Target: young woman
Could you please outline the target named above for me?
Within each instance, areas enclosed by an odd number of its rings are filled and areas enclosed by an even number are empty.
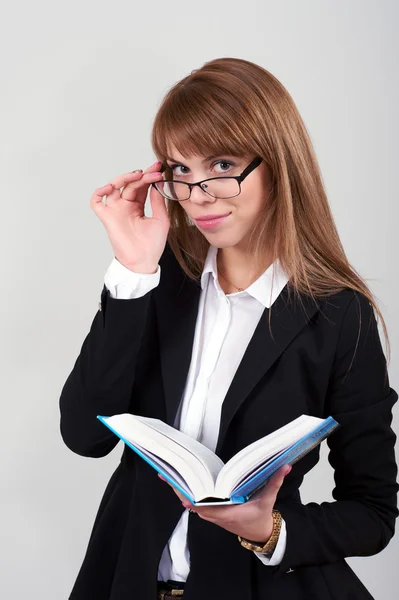
[[[152,147],[159,161],[147,168],[118,176],[94,192],[90,205],[105,227],[115,256],[106,274],[99,308],[60,399],[62,437],[69,448],[82,456],[101,457],[111,452],[119,440],[95,416],[128,412],[159,418],[201,441],[226,461],[242,448],[304,413],[322,418],[332,415],[341,425],[328,439],[329,461],[335,472],[334,502],[302,504],[299,488],[305,475],[320,460],[317,447],[292,467],[282,467],[253,499],[244,505],[194,507],[130,449],[124,446],[120,464],[112,476],[102,499],[82,566],[69,599],[74,600],[152,600],[179,596],[187,600],[286,600],[368,599],[373,598],[346,562],[345,557],[374,555],[386,547],[394,533],[397,505],[397,467],[394,456],[395,434],[391,428],[392,408],[399,395],[390,387],[374,310],[384,323],[369,287],[349,263],[337,233],[309,136],[292,98],[280,82],[264,68],[245,60],[225,58],[208,62],[171,87],[158,110],[152,130]],[[149,188],[152,216],[144,216],[144,206]]]

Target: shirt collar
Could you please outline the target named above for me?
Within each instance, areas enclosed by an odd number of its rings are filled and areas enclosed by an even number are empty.
[[[289,279],[282,267],[280,262],[277,258],[261,276],[246,289],[242,292],[237,292],[234,296],[241,294],[248,294],[256,299],[267,308],[271,306],[287,283]],[[201,276],[201,288],[204,289],[210,278],[210,273],[212,276],[212,281],[219,292],[220,286],[218,281],[217,264],[216,260],[217,256],[218,248],[214,246],[210,245],[205,261],[203,270]]]

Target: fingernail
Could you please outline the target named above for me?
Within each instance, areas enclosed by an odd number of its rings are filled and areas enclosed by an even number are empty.
[[[131,172],[133,173],[140,172],[144,172],[143,171],[142,169],[137,169],[133,171]]]
[[[163,163],[161,162],[163,161],[159,160],[155,162],[151,165],[151,168],[157,165]]]
[[[287,475],[291,472],[292,468],[291,464],[290,466],[289,464],[288,469],[286,472],[286,476]]]

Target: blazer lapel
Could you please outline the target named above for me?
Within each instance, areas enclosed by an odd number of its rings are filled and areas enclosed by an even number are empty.
[[[258,382],[268,371],[294,338],[317,311],[319,307],[309,296],[301,295],[299,299],[295,298],[293,290],[288,296],[288,286],[286,285],[271,307],[271,322],[272,336],[269,329],[269,308],[265,309],[257,326],[225,397],[222,407],[221,421],[217,446],[215,452],[219,453],[225,438],[228,427],[235,414]]]
[[[167,287],[160,286],[156,304],[157,308],[162,377],[163,377],[166,406],[166,422],[173,427],[175,418],[185,387],[190,365],[201,286],[199,280],[194,281],[189,279],[176,264],[168,273]]]

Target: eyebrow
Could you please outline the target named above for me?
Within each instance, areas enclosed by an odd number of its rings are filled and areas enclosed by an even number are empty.
[[[230,155],[217,154],[206,157],[202,160],[202,164],[203,163],[207,162],[215,158],[224,156],[228,156]],[[181,164],[182,161],[179,161],[173,158],[169,157],[167,157],[166,160]]]

